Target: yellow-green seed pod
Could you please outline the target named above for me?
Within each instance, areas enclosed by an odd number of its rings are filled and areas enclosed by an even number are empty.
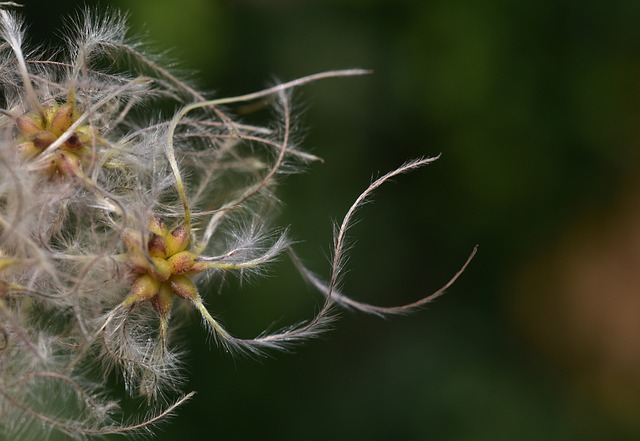
[[[195,261],[188,272],[185,274],[194,275],[192,274],[197,274],[204,271],[208,268],[206,262],[201,262]]]
[[[196,255],[188,251],[182,251],[171,256],[168,260],[171,266],[173,274],[178,275],[187,273],[191,272],[194,265],[196,259]]]
[[[150,231],[158,235],[163,237],[167,235],[168,231],[166,224],[160,219],[156,217],[152,217],[149,221],[148,227],[149,231]]]
[[[148,258],[141,249],[136,250],[130,250],[128,254],[128,263],[132,271],[136,273],[143,274],[148,273],[151,265]]]
[[[173,229],[172,229],[170,233],[166,235],[167,251],[167,256],[172,256],[177,253],[184,251],[188,247],[190,239],[188,230],[183,225],[179,225]]]
[[[41,116],[33,113],[28,113],[16,118],[16,124],[17,128],[22,135],[29,136],[33,135],[37,133],[45,130],[45,125],[43,121]]]
[[[43,121],[46,130],[51,130],[51,124],[52,120],[56,113],[59,107],[57,104],[52,105],[54,106],[50,106],[43,109]]]
[[[78,156],[73,153],[65,152],[61,150],[57,150],[55,153],[55,164],[59,172],[64,176],[77,176],[81,174],[82,167],[81,162]]]
[[[64,133],[73,123],[75,119],[74,117],[75,109],[73,105],[69,104],[64,104],[57,109],[53,116],[51,120],[51,124],[50,131],[58,137]]]
[[[42,131],[33,135],[31,139],[35,146],[39,148],[41,151],[45,149],[50,145],[56,140],[56,136],[52,133],[48,131]]]
[[[167,256],[167,244],[164,236],[159,235],[154,232],[151,232],[148,242],[148,250],[150,256],[165,259]]]
[[[97,145],[101,145],[105,146],[110,145],[104,138],[100,137],[98,129],[90,125],[84,125],[79,127],[75,132],[81,144],[89,151],[93,150]]]
[[[161,258],[155,257],[151,257],[151,261],[152,265],[149,269],[150,274],[156,279],[160,281],[167,281],[172,274],[172,265],[166,260]]]
[[[152,299],[154,297],[158,294],[160,287],[160,282],[148,275],[141,275],[135,279],[131,287],[131,290],[129,294],[122,303],[123,306],[130,306],[143,301]]]
[[[33,142],[26,142],[18,144],[17,149],[18,153],[23,160],[29,160],[34,158],[39,155],[43,150],[37,147]]]
[[[182,275],[177,275],[179,276],[174,276],[170,279],[170,283],[174,293],[179,296],[187,300],[196,300],[199,296],[196,287],[191,279],[186,276]]]
[[[77,128],[75,133],[76,133],[80,141],[84,145],[91,145],[98,141],[98,135],[97,130],[93,127],[89,125],[84,125]]]
[[[165,283],[161,283],[160,287],[157,295],[151,299],[151,301],[157,313],[160,315],[161,319],[168,319],[173,301],[174,294],[170,286]]]

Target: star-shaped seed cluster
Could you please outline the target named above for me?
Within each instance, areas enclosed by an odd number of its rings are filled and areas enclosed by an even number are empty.
[[[178,296],[191,301],[198,299],[197,289],[189,276],[203,271],[207,268],[204,263],[197,261],[197,255],[187,250],[190,243],[190,234],[188,228],[181,224],[169,230],[163,221],[153,218],[148,227],[149,233],[147,243],[143,246],[141,231],[129,230],[122,236],[127,249],[127,262],[134,276],[130,292],[122,303],[124,307],[131,306],[146,301],[150,301],[160,318],[164,329],[169,316],[174,296]]]
[[[72,100],[70,102],[44,107],[38,111],[26,113],[16,118],[16,126],[19,133],[18,142],[18,151],[23,160],[34,160],[69,130],[79,117],[79,112]],[[51,154],[50,159],[43,165],[42,170],[52,175],[73,176],[89,164],[93,155],[92,147],[98,139],[97,130],[91,126],[79,124]]]

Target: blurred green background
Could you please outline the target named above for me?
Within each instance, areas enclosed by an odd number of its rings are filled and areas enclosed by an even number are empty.
[[[361,222],[351,231],[355,241],[344,291],[384,306],[410,301],[438,288],[460,267],[475,244],[481,245],[476,259],[447,295],[414,316],[384,320],[346,312],[325,339],[311,342],[293,352],[262,360],[231,359],[215,348],[196,318],[183,330],[190,378],[187,388],[199,392],[157,436],[158,440],[202,439],[319,440],[640,440],[640,191],[638,146],[640,123],[640,1],[552,0],[522,1],[494,0],[272,0],[114,0],[100,2],[129,10],[133,33],[147,32],[156,49],[163,50],[202,88],[223,97],[258,90],[275,78],[286,80],[329,69],[356,67],[374,69],[373,76],[327,80],[296,91],[307,148],[326,160],[284,183],[280,195],[284,203],[277,223],[290,226],[300,254],[314,271],[327,275],[332,219],[339,219],[372,178],[416,157],[443,154],[436,163],[384,187],[360,214]],[[207,302],[237,334],[250,337],[275,321],[277,327],[311,315],[322,302],[283,260],[266,279],[253,279],[241,287],[234,281],[207,294]],[[79,2],[59,0],[43,4],[27,0],[24,10],[36,38],[54,38],[64,16],[78,9]]]

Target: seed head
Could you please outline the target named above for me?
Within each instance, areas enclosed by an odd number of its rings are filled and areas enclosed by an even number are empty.
[[[139,45],[127,37],[124,16],[114,11],[96,15],[87,10],[69,31],[70,48],[53,54],[23,49],[23,23],[8,9],[16,4],[0,2],[0,93],[5,107],[0,113],[0,412],[0,432],[13,440],[43,439],[54,429],[78,440],[113,433],[138,432],[158,422],[192,395],[181,396],[186,373],[182,350],[175,344],[177,324],[189,318],[173,305],[183,301],[198,314],[219,345],[232,354],[262,355],[275,350],[286,350],[327,330],[334,319],[334,304],[380,315],[410,312],[441,294],[441,290],[412,304],[389,309],[357,302],[338,291],[347,231],[356,210],[374,190],[389,178],[433,162],[434,157],[410,162],[377,180],[356,200],[336,233],[335,252],[327,282],[316,276],[296,257],[285,229],[272,225],[277,186],[282,175],[299,171],[318,158],[299,148],[292,124],[291,89],[316,80],[365,74],[362,70],[331,71],[302,78],[239,97],[209,99],[174,74],[156,57],[142,52]],[[217,275],[261,273],[286,252],[304,277],[326,298],[318,313],[306,321],[253,338],[235,337],[206,305],[207,283]],[[228,107],[270,97],[276,116],[272,124],[260,128],[231,116]],[[149,410],[141,417],[122,415],[108,378],[114,374],[123,380],[128,395],[146,397]],[[173,115],[147,114],[159,102],[169,101],[178,109]]]

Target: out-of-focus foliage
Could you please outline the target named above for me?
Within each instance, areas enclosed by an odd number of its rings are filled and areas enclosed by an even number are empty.
[[[236,439],[312,439],[559,440],[622,440],[639,437],[640,385],[640,282],[635,275],[640,267],[640,230],[638,189],[640,100],[640,2],[463,0],[343,1],[242,0],[161,2],[154,0],[100,2],[131,9],[134,28],[147,30],[165,46],[172,45],[185,70],[196,69],[199,85],[226,95],[258,90],[271,78],[289,79],[317,71],[355,66],[374,69],[374,75],[349,82],[324,82],[297,93],[298,102],[307,108],[302,124],[310,128],[306,145],[326,161],[307,176],[295,176],[284,189],[282,215],[296,237],[312,238],[299,248],[308,264],[319,273],[329,268],[322,251],[330,249],[330,212],[338,218],[370,180],[372,170],[386,171],[412,156],[443,154],[437,163],[384,189],[362,214],[364,221],[353,230],[358,238],[346,280],[346,290],[378,303],[396,304],[434,289],[459,265],[476,242],[481,251],[461,281],[423,314],[391,321],[349,316],[324,342],[313,342],[297,353],[262,361],[231,361],[211,350],[191,354],[192,387],[200,393],[157,439],[197,438]],[[247,336],[277,311],[303,315],[311,292],[285,263],[272,278],[219,301],[228,321],[247,323]],[[73,1],[58,1],[56,14],[36,5],[24,8],[42,39],[60,26],[57,15],[78,7]],[[203,338],[196,326],[184,330],[186,339]],[[257,305],[250,318],[242,305]]]

